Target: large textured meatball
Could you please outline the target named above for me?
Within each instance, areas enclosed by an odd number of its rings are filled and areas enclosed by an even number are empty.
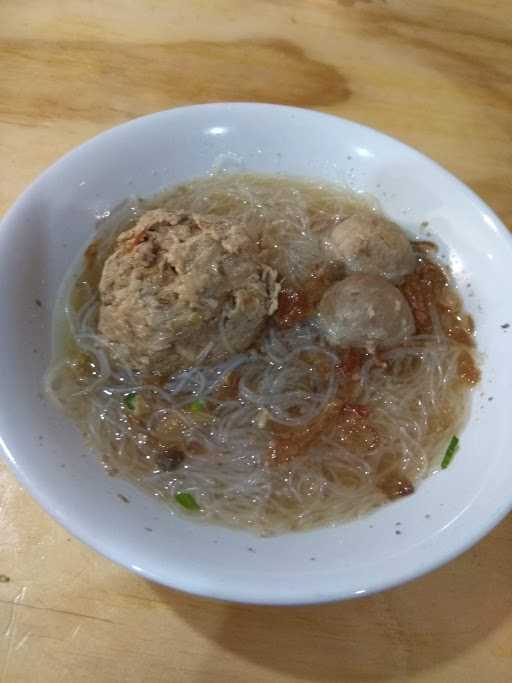
[[[276,273],[251,256],[255,249],[242,228],[223,221],[158,209],[145,213],[135,227],[120,234],[113,252],[105,262],[100,283],[99,332],[107,339],[115,356],[131,367],[145,372],[179,370],[190,365],[204,348],[210,345],[208,360],[217,360],[231,353],[245,350],[259,333],[266,318],[276,310],[279,287]]]
[[[384,278],[363,274],[354,274],[333,285],[325,292],[319,307],[319,320],[329,342],[336,346],[390,347],[398,343],[415,332],[414,319],[408,303],[400,291]]]
[[[369,213],[358,212],[354,214],[335,227],[326,241],[334,257],[342,261],[348,272],[362,272],[373,275],[378,275],[393,280],[398,280],[414,270],[416,263],[415,257],[410,243],[403,231],[398,226],[383,217]]]

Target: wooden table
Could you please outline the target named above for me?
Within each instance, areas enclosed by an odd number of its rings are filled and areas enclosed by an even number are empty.
[[[240,0],[67,0],[4,0],[0,5],[0,212],[4,211],[35,176],[63,153],[102,130],[139,115],[185,103],[226,100],[268,101],[311,107],[361,121],[396,136],[434,157],[475,189],[506,221],[512,222],[512,3],[508,0],[263,0],[252,2]],[[193,598],[155,586],[110,563],[73,539],[30,500],[4,466],[0,471],[0,681],[184,681],[188,682],[247,681],[349,681],[512,682],[512,516],[478,545],[448,566],[401,588],[362,600],[326,606],[283,609],[234,606]]]

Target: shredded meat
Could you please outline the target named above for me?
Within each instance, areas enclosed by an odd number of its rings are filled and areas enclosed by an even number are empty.
[[[215,393],[216,398],[221,401],[236,400],[239,396],[239,389],[240,375],[235,369],[227,375],[223,382],[218,388]]]
[[[305,319],[311,314],[311,307],[304,291],[297,291],[289,289],[281,289],[278,299],[278,306],[276,314],[276,318],[278,323],[281,328],[288,328]]]
[[[273,435],[269,444],[269,460],[275,464],[283,464],[295,457],[306,454],[311,446],[327,431],[332,431],[333,438],[356,452],[366,452],[375,448],[378,442],[378,434],[369,421],[369,410],[367,406],[356,404],[347,403],[340,400],[333,400],[318,417],[309,424],[302,428],[290,427],[269,421],[267,425]]]
[[[380,484],[380,488],[390,501],[391,500],[412,494],[415,490],[414,486],[407,477],[405,477],[396,473],[392,473]]]
[[[422,277],[416,272],[405,277],[404,281],[400,288],[410,307],[414,318],[417,334],[432,333],[432,324],[431,307],[433,303],[432,294],[424,285]]]
[[[400,288],[412,311],[418,334],[431,334],[433,330],[433,315],[436,311],[445,334],[463,345],[473,346],[474,323],[471,317],[463,312],[462,303],[457,294],[450,289],[447,278],[440,267],[423,258],[422,257],[414,273],[406,276]]]
[[[340,351],[340,359],[337,364],[337,368],[342,374],[344,378],[357,379],[364,363],[365,359],[368,355],[364,350],[352,347]]]
[[[459,379],[463,382],[470,385],[477,384],[480,380],[480,372],[471,353],[467,350],[463,350],[458,357],[457,370]]]
[[[300,289],[282,288],[279,294],[277,311],[275,317],[278,325],[282,328],[289,328],[313,315],[323,295],[330,285],[341,277],[343,272],[340,266],[335,264],[330,264],[322,268],[317,267]]]

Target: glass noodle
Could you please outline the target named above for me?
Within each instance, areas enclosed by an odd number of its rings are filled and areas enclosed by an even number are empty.
[[[185,370],[162,377],[144,375],[120,363],[97,329],[100,302],[98,284],[102,265],[120,231],[130,227],[144,211],[156,206],[219,217],[244,226],[257,240],[262,233],[276,245],[272,266],[286,275],[286,285],[299,291],[323,257],[317,237],[356,209],[375,213],[378,209],[368,199],[356,197],[334,187],[322,187],[299,180],[219,175],[191,183],[147,201],[130,201],[100,226],[94,246],[94,258],[73,269],[57,307],[55,356],[45,380],[47,394],[73,418],[110,473],[134,481],[178,511],[208,521],[270,534],[301,530],[357,517],[389,499],[386,483],[390,477],[406,480],[415,486],[437,466],[451,436],[459,430],[467,413],[469,393],[460,373],[461,354],[474,352],[447,332],[439,311],[432,309],[433,331],[412,336],[400,345],[374,353],[359,350],[357,372],[346,367],[346,351],[328,346],[313,314],[287,328],[271,317],[263,334],[246,353],[232,353],[221,325]],[[212,352],[223,347],[227,359],[212,363]]]

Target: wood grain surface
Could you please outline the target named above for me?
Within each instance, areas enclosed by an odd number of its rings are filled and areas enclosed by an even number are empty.
[[[512,219],[512,3],[508,0],[255,0],[1,0],[0,5],[0,212],[5,211],[27,184],[60,155],[96,133],[136,116],[185,103],[226,100],[270,101],[315,108],[366,123],[398,137],[438,160],[477,191],[510,225]],[[512,679],[512,520],[511,516],[476,547],[442,569],[396,590],[356,601],[325,606],[287,609],[235,606],[198,599],[166,590],[127,573],[71,538],[24,493],[4,465],[0,470],[0,681],[179,681],[203,683],[222,681],[404,681],[509,683]]]

